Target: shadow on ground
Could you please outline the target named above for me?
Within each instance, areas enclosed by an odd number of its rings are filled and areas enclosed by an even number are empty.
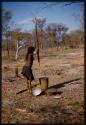
[[[53,88],[59,88],[64,87],[65,84],[68,84],[74,81],[77,81],[81,79],[82,78],[77,78],[75,79],[61,83],[48,87],[50,88],[48,89]]]

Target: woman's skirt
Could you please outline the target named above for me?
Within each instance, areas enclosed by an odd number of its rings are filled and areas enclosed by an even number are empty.
[[[34,78],[31,67],[27,66],[23,66],[23,68],[21,74],[23,74],[27,79],[32,81],[33,79],[34,81]]]

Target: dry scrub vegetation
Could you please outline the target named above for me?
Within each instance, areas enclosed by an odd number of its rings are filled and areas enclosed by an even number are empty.
[[[2,123],[29,123],[27,124],[34,123],[58,123],[56,124],[65,123],[75,123],[80,124],[84,123],[84,49],[82,48],[74,48],[76,49],[71,49],[63,50],[62,52],[54,50],[45,50],[41,52],[40,57],[41,58],[40,63],[40,68],[38,64],[37,59],[34,62],[33,67],[33,71],[35,79],[36,80],[32,83],[38,83],[39,77],[45,76],[49,78],[49,88],[54,89],[57,91],[57,95],[49,95],[44,93],[36,97],[31,95],[30,96],[28,91],[26,91],[17,95],[16,96],[16,92],[17,92],[27,88],[25,78],[21,75],[21,71],[22,67],[24,64],[24,60],[20,58],[17,62],[15,61],[8,62],[5,60],[1,60],[3,61],[2,66],[2,115],[2,119],[1,117]],[[19,76],[21,77],[15,77],[15,68],[17,64],[19,68]],[[60,96],[60,98],[53,98],[58,95]],[[58,93],[61,92],[60,94]]]

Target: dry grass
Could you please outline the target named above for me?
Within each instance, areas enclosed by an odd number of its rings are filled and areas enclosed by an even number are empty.
[[[37,61],[37,58],[34,62],[33,67],[33,71],[35,79],[34,83],[39,83],[39,77],[44,76],[48,77],[49,79],[49,87],[58,92],[61,92],[60,96],[62,97],[58,99],[52,98],[57,95],[53,95],[43,94],[42,95],[35,97],[36,96],[31,96],[28,91],[26,91],[20,94],[16,95],[17,94],[15,93],[27,88],[25,78],[21,75],[21,71],[23,64],[24,66],[24,61],[23,59],[18,61],[18,62],[14,61],[8,66],[7,62],[3,60],[2,69],[2,123],[29,123],[27,124],[34,123],[59,123],[57,124],[63,123],[68,124],[66,123],[71,123],[80,124],[84,123],[84,83],[83,79],[84,75],[84,57],[83,48],[79,48],[77,49],[68,49],[58,53],[55,49],[51,50],[43,50],[46,52],[41,52],[41,63],[40,68]],[[15,67],[18,66],[19,74],[22,78],[18,77],[15,77]],[[46,54],[47,51],[47,56]],[[79,79],[76,78],[81,78]]]

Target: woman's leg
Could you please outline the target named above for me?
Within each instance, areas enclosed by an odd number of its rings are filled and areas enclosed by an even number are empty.
[[[27,88],[29,89],[29,93],[32,93],[31,81],[32,80],[27,80]]]
[[[30,89],[29,86],[29,82],[27,78],[27,88]]]
[[[31,94],[32,92],[31,80],[29,80],[29,84],[30,92]]]

